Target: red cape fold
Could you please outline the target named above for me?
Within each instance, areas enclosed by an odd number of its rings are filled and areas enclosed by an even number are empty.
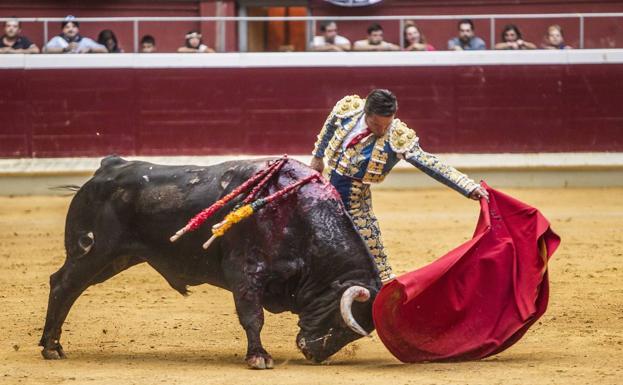
[[[380,339],[395,357],[404,362],[471,360],[479,359],[501,352],[518,341],[547,308],[549,292],[547,269],[547,262],[560,243],[560,238],[551,230],[549,221],[536,209],[483,184],[490,195],[490,201],[480,200],[481,210],[474,237],[427,266],[401,276],[384,286],[376,297],[373,308],[373,318]]]

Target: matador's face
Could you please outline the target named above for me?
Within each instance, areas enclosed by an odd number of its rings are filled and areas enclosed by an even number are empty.
[[[395,115],[384,116],[373,114],[369,115],[366,115],[366,123],[371,132],[376,136],[379,137],[383,136],[388,131],[390,126],[394,119]]]

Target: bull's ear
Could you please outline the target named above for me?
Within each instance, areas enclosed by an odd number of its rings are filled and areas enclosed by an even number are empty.
[[[344,282],[337,280],[336,280],[331,283],[330,287],[335,290],[340,292],[345,290],[349,287],[354,285],[353,281],[344,281]]]
[[[347,289],[352,286],[365,286],[365,285],[357,281],[351,280],[344,281],[334,280],[330,285],[331,288],[338,291],[342,291]]]

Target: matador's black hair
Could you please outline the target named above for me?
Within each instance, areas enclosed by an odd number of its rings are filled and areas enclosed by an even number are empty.
[[[368,94],[364,108],[365,113],[369,115],[391,116],[395,114],[397,110],[397,100],[395,95],[390,91],[386,89],[375,89]]]

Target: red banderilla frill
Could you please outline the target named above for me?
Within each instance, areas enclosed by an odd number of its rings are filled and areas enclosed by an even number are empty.
[[[187,232],[196,230],[208,219],[215,213],[236,197],[249,189],[259,180],[262,181],[255,187],[247,198],[253,198],[276,171],[282,167],[288,159],[287,155],[284,155],[283,157],[277,160],[267,168],[260,171],[255,174],[241,185],[236,188],[230,193],[196,215],[181,229],[177,231],[174,235],[170,237],[170,241],[174,242]]]
[[[208,241],[204,243],[203,248],[206,250],[215,239],[221,236],[233,226],[233,225],[250,216],[264,206],[270,203],[284,198],[289,193],[301,186],[314,180],[320,177],[316,174],[300,180],[278,191],[267,197],[255,200],[253,203],[244,205],[234,210],[228,214],[222,222],[215,224],[212,228],[213,235]]]
[[[261,191],[266,186],[268,181],[283,167],[287,161],[287,155],[285,155],[278,160],[274,164],[269,167],[268,172],[258,185],[254,187],[247,197],[235,208],[238,208],[251,202]]]

